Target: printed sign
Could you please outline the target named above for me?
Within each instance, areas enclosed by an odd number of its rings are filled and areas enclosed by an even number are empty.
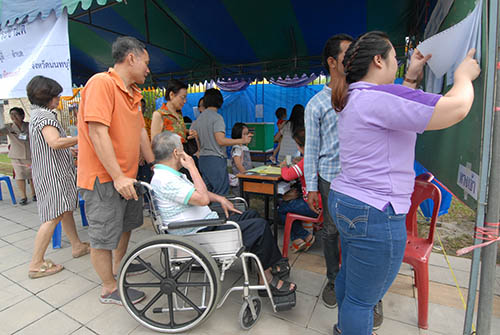
[[[263,118],[264,116],[264,105],[262,104],[256,104],[255,107],[255,118]]]
[[[68,18],[65,12],[57,19],[53,11],[50,16],[43,20],[40,18],[30,23],[13,25],[0,30],[0,98],[5,99],[26,97],[26,85],[35,75],[41,75],[56,80],[63,88],[62,95],[72,95],[70,59],[68,31]]]
[[[479,176],[475,173],[468,167],[466,167],[460,164],[459,167],[457,183],[462,189],[464,189],[465,193],[471,195],[476,201],[477,199],[478,190],[479,186]]]

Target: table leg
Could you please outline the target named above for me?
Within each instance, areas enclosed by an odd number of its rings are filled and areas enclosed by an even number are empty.
[[[246,200],[248,207],[249,209],[250,207],[250,200],[248,195],[244,190],[244,181],[242,180],[241,179],[239,184],[240,192],[240,197],[244,198]]]
[[[274,187],[273,206],[273,222],[274,226],[273,228],[274,232],[274,236],[277,243],[278,237],[278,224],[279,220],[277,206],[278,208],[278,198],[277,187],[277,183],[274,183]]]

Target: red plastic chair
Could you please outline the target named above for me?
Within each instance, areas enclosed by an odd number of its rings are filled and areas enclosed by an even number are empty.
[[[428,305],[429,287],[428,264],[434,241],[434,233],[440,205],[441,201],[441,193],[438,187],[430,182],[434,177],[430,174],[425,174],[417,177],[415,181],[414,191],[411,198],[411,206],[406,218],[407,238],[407,243],[403,262],[408,264],[413,267],[415,282],[418,292],[418,327],[424,329],[428,329]],[[428,237],[424,238],[418,237],[417,218],[417,211],[420,204],[425,200],[429,198],[433,200],[433,211],[430,224]]]
[[[292,224],[294,221],[299,220],[303,222],[313,223],[313,227],[314,231],[318,230],[322,227],[323,219],[323,215],[322,210],[317,218],[308,217],[293,213],[287,213],[284,232],[283,241],[283,246],[282,253],[283,257],[288,257],[288,252],[290,240],[290,236]]]

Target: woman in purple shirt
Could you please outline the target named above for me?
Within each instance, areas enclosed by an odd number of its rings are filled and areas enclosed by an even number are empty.
[[[469,112],[474,96],[472,81],[479,75],[480,69],[473,57],[475,50],[471,50],[455,72],[453,88],[444,96],[427,93],[412,88],[430,55],[425,57],[416,50],[405,78],[405,86],[393,84],[398,67],[394,49],[386,34],[379,32],[369,32],[361,36],[349,46],[344,58],[345,80],[336,83],[332,92],[332,103],[339,116],[338,124],[340,148],[341,173],[332,181],[329,199],[329,207],[340,234],[342,253],[342,266],[335,282],[335,287],[339,309],[338,324],[334,326],[334,334],[363,335],[371,334],[373,323],[373,308],[384,295],[397,275],[403,258],[406,242],[405,216],[409,208],[415,177],[413,169],[416,134],[428,130],[444,129],[461,121]]]

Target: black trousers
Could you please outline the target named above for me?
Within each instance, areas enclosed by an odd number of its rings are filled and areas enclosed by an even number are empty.
[[[261,218],[257,211],[250,209],[240,214],[232,214],[227,220],[236,222],[239,226],[242,233],[243,243],[247,250],[255,254],[261,262],[264,269],[267,269],[282,259],[282,255],[275,241],[268,223],[265,219]],[[219,226],[215,227],[209,227],[203,230],[208,231],[231,229],[231,226]]]

